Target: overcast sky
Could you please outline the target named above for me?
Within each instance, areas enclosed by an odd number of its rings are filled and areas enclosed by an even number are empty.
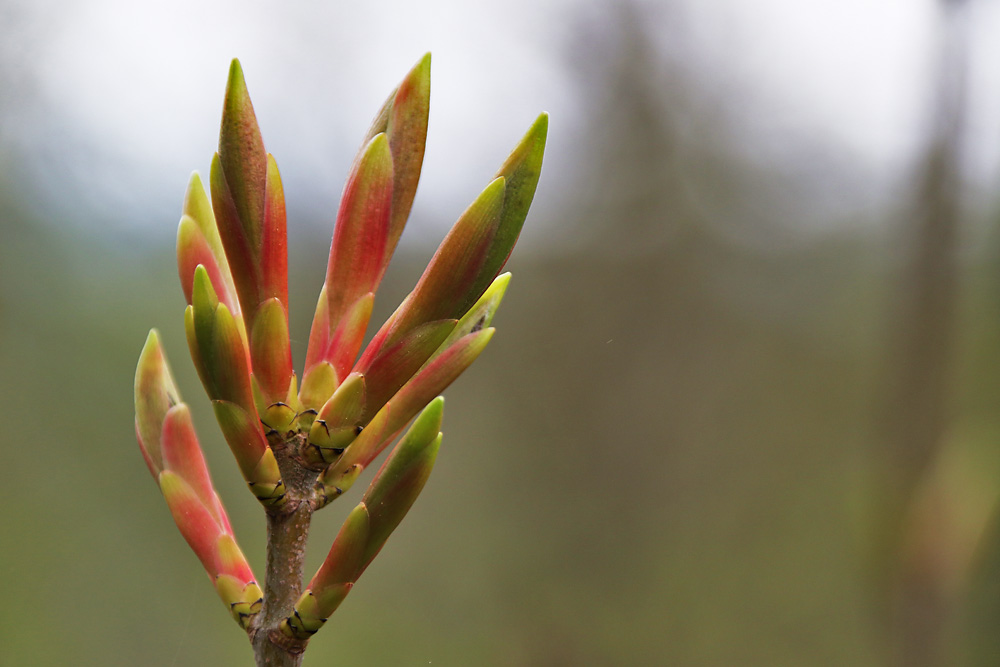
[[[158,227],[165,210],[176,209],[189,171],[207,169],[217,138],[219,116],[229,58],[241,58],[267,145],[281,166],[289,199],[299,194],[334,212],[348,163],[374,111],[406,70],[426,51],[433,51],[433,98],[426,164],[414,216],[446,210],[442,230],[476,193],[540,110],[553,114],[547,169],[572,170],[581,114],[567,70],[569,49],[580,21],[601,21],[603,3],[565,0],[510,0],[505,3],[472,3],[462,0],[281,3],[243,0],[239,2],[92,0],[84,2],[5,0],[0,53],[19,82],[0,103],[0,137],[28,160],[25,175],[39,191],[52,187],[71,194],[42,202],[71,220],[78,190],[103,203],[111,224]],[[677,57],[678,48],[701,70],[707,86],[730,87],[745,98],[751,133],[771,142],[808,134],[836,145],[874,171],[905,168],[922,136],[937,17],[933,0],[685,0],[672,6],[646,1],[649,34],[676,35],[678,21],[684,36],[658,45],[665,57]],[[972,101],[970,139],[972,173],[981,184],[996,181],[1000,123],[1000,15],[997,4],[979,1],[972,6]]]

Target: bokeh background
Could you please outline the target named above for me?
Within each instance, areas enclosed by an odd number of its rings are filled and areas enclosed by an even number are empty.
[[[534,208],[508,268],[515,274],[488,353],[448,391],[444,446],[433,477],[411,514],[306,655],[305,665],[1000,665],[1000,284],[1000,7],[985,0],[756,0],[514,0],[500,4],[437,0],[381,3],[0,0],[0,489],[0,665],[242,665],[253,656],[174,527],[133,441],[133,367],[149,327],[159,328],[241,543],[259,574],[263,569],[263,517],[236,472],[187,357],[172,244],[189,171],[206,171],[214,149],[229,58],[241,57],[267,146],[281,165],[288,204],[294,352],[301,361],[346,170],[372,115],[401,76],[427,50],[434,51],[432,108],[425,169],[411,220],[376,307],[379,322],[410,289],[439,240],[541,109],[551,113],[548,151]],[[313,529],[308,570],[316,569],[351,502],[324,510]]]

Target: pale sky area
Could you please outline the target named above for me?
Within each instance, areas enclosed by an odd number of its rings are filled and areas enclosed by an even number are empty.
[[[229,58],[241,58],[267,146],[281,166],[292,213],[296,195],[318,203],[332,220],[348,164],[372,116],[390,89],[425,51],[433,51],[432,112],[425,167],[414,216],[444,211],[443,230],[483,185],[539,111],[548,110],[552,118],[546,168],[565,189],[580,158],[579,84],[567,75],[582,50],[573,44],[575,27],[601,20],[606,4],[565,0],[514,0],[501,4],[448,0],[365,3],[288,2],[176,0],[169,2],[7,0],[0,55],[31,83],[0,104],[0,138],[30,159],[25,173],[45,182],[32,188],[64,188],[64,198],[44,198],[58,216],[73,218],[75,192],[89,192],[90,199],[103,200],[110,223],[137,227],[162,225],[163,211],[178,207],[188,172],[206,172],[214,150]],[[781,161],[783,144],[807,135],[832,146],[875,175],[906,170],[923,135],[937,14],[933,0],[686,0],[668,5],[647,0],[649,34],[660,35],[659,24],[683,27],[679,41],[660,40],[661,54],[691,59],[708,88],[741,94],[740,122],[749,148]],[[968,147],[971,179],[982,186],[997,182],[1000,134],[1000,8],[996,2],[972,1],[971,98]],[[63,145],[86,156],[86,164],[62,164]],[[129,189],[141,189],[142,200],[164,206],[140,211]]]

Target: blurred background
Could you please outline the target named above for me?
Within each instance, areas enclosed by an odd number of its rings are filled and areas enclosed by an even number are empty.
[[[426,50],[434,52],[432,107],[425,165],[414,211],[375,308],[379,323],[410,289],[439,241],[541,109],[552,114],[545,168],[525,231],[508,267],[514,275],[490,349],[446,394],[445,441],[436,471],[410,516],[306,654],[305,665],[1000,665],[1000,253],[1000,6],[984,0],[757,0],[519,0],[489,5],[446,0],[366,3],[0,0],[0,394],[5,508],[0,517],[0,665],[242,665],[253,656],[175,528],[134,444],[132,396],[133,368],[149,327],[159,328],[241,544],[262,573],[264,517],[244,488],[187,357],[173,243],[189,171],[206,172],[214,150],[229,59],[240,57],[268,149],[281,165],[289,213],[292,334],[299,363],[323,275],[339,194],[356,147],[386,94]],[[312,531],[307,571],[316,570],[351,502],[324,510]]]

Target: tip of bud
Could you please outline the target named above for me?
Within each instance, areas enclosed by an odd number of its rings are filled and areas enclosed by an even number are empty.
[[[229,81],[230,85],[235,82],[243,82],[244,77],[241,65],[239,59],[234,57],[231,61],[229,73]]]
[[[147,350],[151,351],[160,345],[159,339],[160,335],[158,329],[152,327],[149,332],[141,354],[146,355]]]
[[[547,132],[549,116],[548,112],[544,111],[540,113],[535,122],[532,126],[530,131],[535,132]]]

